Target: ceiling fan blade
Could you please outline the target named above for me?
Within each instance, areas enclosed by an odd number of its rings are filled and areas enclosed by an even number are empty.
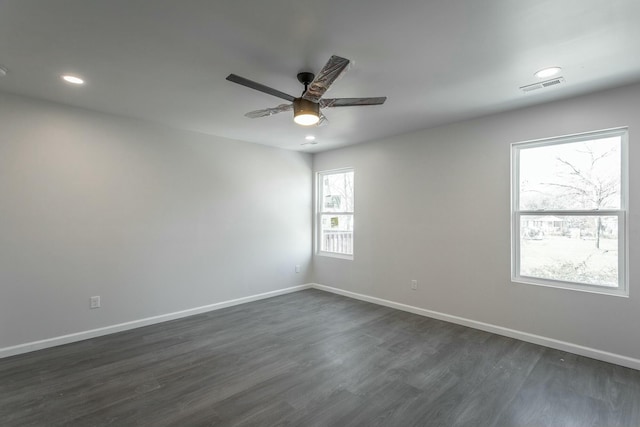
[[[282,112],[289,111],[293,109],[293,104],[282,104],[276,107],[275,107],[258,110],[252,111],[245,114],[246,117],[251,118],[256,118],[270,116]]]
[[[296,98],[292,96],[280,91],[250,80],[234,74],[230,74],[226,79],[227,80],[250,88],[255,90],[287,100],[291,102]]]
[[[306,91],[302,97],[307,100],[317,103],[332,84],[348,68],[350,62],[348,59],[333,55],[309,85]]]
[[[329,122],[322,112],[319,112],[319,120],[316,126],[323,126],[328,124]]]
[[[386,101],[387,97],[369,97],[367,98],[343,98],[321,99],[319,103],[320,103],[321,108],[331,108],[335,107],[356,106],[377,105],[381,105]]]

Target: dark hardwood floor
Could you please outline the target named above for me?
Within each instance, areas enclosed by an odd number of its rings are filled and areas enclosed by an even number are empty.
[[[520,341],[315,290],[308,290],[130,331],[0,360],[0,426],[315,426],[629,426],[640,427],[640,372]]]

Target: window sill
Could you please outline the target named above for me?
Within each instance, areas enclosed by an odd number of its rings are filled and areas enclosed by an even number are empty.
[[[316,254],[316,255],[325,257],[341,259],[348,260],[352,260],[354,259],[353,255],[343,254],[331,252],[319,251]]]
[[[556,281],[540,279],[529,277],[512,277],[510,282],[517,284],[531,285],[549,288],[554,288],[575,291],[618,297],[629,298],[628,290],[620,289],[619,287],[611,288],[578,284],[574,284],[567,282]]]

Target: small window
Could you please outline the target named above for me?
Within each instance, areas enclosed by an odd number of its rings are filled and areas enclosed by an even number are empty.
[[[318,204],[316,225],[317,231],[317,247],[318,254],[349,259],[353,259],[354,237],[354,169],[340,169],[342,170],[318,172]]]
[[[628,296],[626,228],[627,208],[627,128],[611,130],[512,144],[512,281]]]

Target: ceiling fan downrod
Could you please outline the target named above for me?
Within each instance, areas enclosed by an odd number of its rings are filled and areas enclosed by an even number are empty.
[[[313,81],[315,77],[313,73],[309,72],[301,72],[297,74],[297,77],[298,81],[304,85],[304,91],[303,91],[301,96],[303,96],[306,92],[308,88],[308,85]]]

